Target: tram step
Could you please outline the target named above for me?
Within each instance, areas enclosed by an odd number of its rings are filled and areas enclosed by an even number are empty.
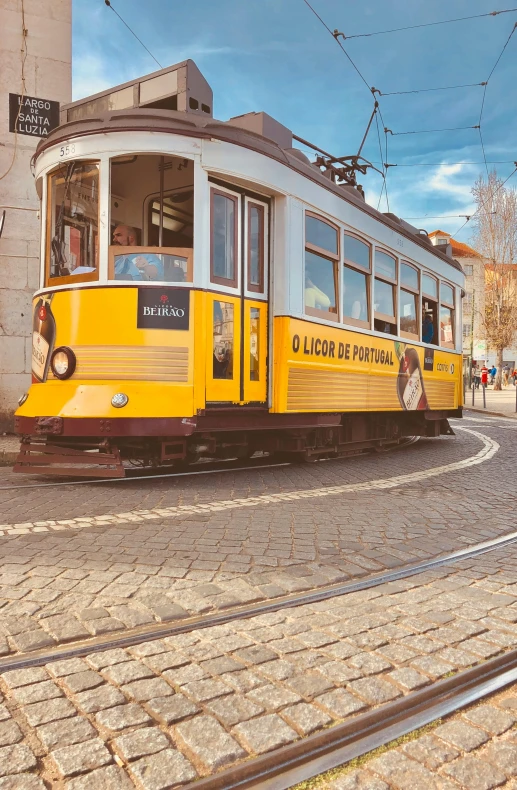
[[[28,440],[30,441],[22,441],[19,453],[13,468],[13,472],[36,474],[67,476],[95,477],[120,478],[125,476],[125,470],[117,448],[111,448],[112,452],[106,452],[106,448],[102,446],[97,446],[97,451],[86,450],[64,447]]]

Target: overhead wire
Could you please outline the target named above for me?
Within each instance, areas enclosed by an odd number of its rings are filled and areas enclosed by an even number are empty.
[[[489,173],[482,131],[482,121],[488,84],[498,65],[517,27],[517,22],[515,22],[513,27],[497,59],[487,79],[484,84],[484,88],[482,98],[479,118],[478,125],[480,141],[487,175],[487,183],[489,180]]]
[[[512,9],[507,9],[462,17],[426,23],[385,30],[366,33],[355,34],[347,36],[342,33],[339,34],[346,40],[357,38],[368,37],[421,28],[459,22],[480,18],[500,15],[517,11],[517,8],[510,8]]]
[[[332,31],[325,22],[322,18],[317,12],[308,0],[303,0],[303,1],[335,40],[359,76],[370,92],[372,90],[370,86],[357,66],[353,60],[337,38],[337,31]]]
[[[302,0],[327,31],[334,39],[372,96],[375,104],[375,88],[371,87],[354,61],[350,56],[342,44],[339,40],[339,34],[337,30],[332,31],[331,29],[322,18],[308,0]],[[383,166],[384,176],[384,183],[383,185],[386,191],[386,202],[389,210],[389,202],[387,190],[387,180],[386,182],[387,171]],[[385,126],[380,108],[377,102],[377,108],[384,127]],[[386,141],[386,153],[387,151],[387,139]],[[377,115],[375,114],[376,122],[377,120]],[[382,159],[382,151],[381,149],[381,161]]]
[[[110,0],[105,0],[105,5],[111,9],[125,26],[151,57],[157,64],[161,70],[164,68],[160,62],[156,58],[148,48],[132,29],[125,21],[119,13],[115,9],[111,4]]]
[[[330,28],[308,0],[303,1],[323,26],[332,36],[362,81],[375,98],[376,92],[379,96],[398,95],[443,90],[450,90],[471,87],[484,87],[479,122],[473,126],[423,130],[413,130],[401,132],[394,132],[386,126],[379,105],[378,110],[384,129],[385,137],[385,157],[383,157],[377,115],[375,114],[384,178],[378,205],[379,206],[384,191],[386,191],[386,202],[389,210],[389,204],[387,186],[387,178],[388,168],[394,166],[444,166],[448,164],[479,164],[466,162],[458,163],[413,163],[398,165],[388,163],[388,134],[395,136],[426,133],[437,133],[478,129],[485,167],[488,163],[482,134],[481,125],[486,94],[488,84],[510,41],[517,27],[516,21],[486,81],[479,83],[472,83],[455,86],[447,86],[414,90],[385,93],[369,85],[359,68],[339,40],[340,36],[345,40],[352,38],[366,37],[463,21],[516,12],[517,8],[513,8],[445,20],[362,34],[347,36],[342,32]]]
[[[22,33],[21,60],[21,94],[19,98],[19,105],[14,124],[14,143],[12,159],[6,171],[0,176],[0,180],[4,179],[11,171],[14,165],[16,158],[18,146],[18,123],[23,106],[26,93],[25,65],[28,54],[27,41],[28,31],[25,26],[25,13],[24,0],[21,0]]]
[[[473,83],[450,86],[433,87],[429,88],[417,89],[403,91],[385,92],[379,91],[379,95],[383,96],[387,96],[411,94],[415,94],[424,92],[441,91],[473,87],[486,86],[486,82],[481,82],[479,83]]]
[[[457,127],[437,129],[414,130],[408,131],[398,132],[394,132],[388,129],[387,131],[393,136],[410,135],[415,134],[430,133],[434,133],[452,131],[466,130],[471,129],[479,129],[478,124],[473,126],[461,127]]]

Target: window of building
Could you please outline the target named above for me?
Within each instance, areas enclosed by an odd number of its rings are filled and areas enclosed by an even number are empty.
[[[98,280],[99,276],[98,264],[99,256],[99,164],[94,162],[70,162],[53,171],[48,177],[47,240],[45,285],[53,285]]]
[[[429,344],[438,345],[438,281],[433,277],[426,274],[422,274],[422,342]]]
[[[212,188],[211,193],[211,282],[232,287],[237,287],[237,231],[238,197]]]
[[[473,300],[473,294],[470,292],[466,292],[464,297],[463,304],[465,308],[467,308],[471,309]]]
[[[380,250],[375,250],[375,271],[373,300],[374,304],[374,327],[376,331],[395,335],[397,331],[396,304],[396,258]]]
[[[470,340],[472,333],[472,324],[470,323],[463,323],[463,337],[464,339],[468,339]]]
[[[420,336],[419,331],[419,273],[416,268],[406,263],[401,263],[400,272],[400,303],[399,307],[400,317],[400,332],[401,336],[418,340]]]
[[[371,263],[371,247],[363,241],[345,232],[343,240],[344,252],[343,280],[342,284],[343,292],[343,318],[345,322],[369,328],[370,324],[369,298]]]
[[[463,267],[465,275],[468,276],[473,275],[473,265],[465,264]]]
[[[454,348],[454,321],[455,317],[454,304],[454,290],[452,286],[446,283],[442,282],[440,288],[441,299],[440,308],[440,345],[449,348]]]
[[[304,294],[305,312],[310,315],[320,316],[334,321],[338,319],[337,298],[338,291],[337,274],[339,259],[339,251],[338,230],[327,222],[307,212],[305,219],[305,279]]]

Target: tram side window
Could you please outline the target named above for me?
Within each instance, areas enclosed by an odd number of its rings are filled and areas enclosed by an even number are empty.
[[[426,274],[422,274],[422,341],[427,344],[438,345],[438,284],[436,279]]]
[[[396,335],[397,331],[396,306],[396,288],[397,278],[395,258],[380,250],[375,250],[374,303],[374,327],[377,332]]]
[[[247,235],[247,254],[248,258],[247,263],[247,287],[249,291],[259,293],[264,292],[265,244],[265,209],[263,205],[257,204],[250,201],[247,205],[247,214],[248,220]]]
[[[193,231],[194,215],[193,162],[184,158],[154,154],[137,154],[114,157],[110,163],[111,213],[110,217],[111,243],[109,251],[109,278],[115,280],[143,282],[182,283],[193,282]]]
[[[212,188],[211,193],[211,281],[225,286],[237,287],[237,227],[238,199],[231,195]]]
[[[442,281],[440,289],[441,294],[440,311],[440,345],[449,348],[454,348],[454,320],[455,316],[454,305],[454,289]]]
[[[48,178],[48,192],[46,285],[73,282],[97,280],[99,275],[98,269],[99,247],[98,235],[99,223],[99,164],[91,162],[69,162],[51,173]]]
[[[305,253],[304,296],[305,312],[309,315],[320,316],[334,321],[338,319],[337,298],[337,273],[339,261],[339,251],[338,230],[328,223],[312,215],[307,213],[305,220]]]
[[[419,340],[419,273],[417,269],[410,265],[405,263],[401,263],[400,272],[400,293],[399,300],[400,322],[400,332],[401,336]]]
[[[343,283],[343,319],[345,323],[351,323],[369,328],[369,290],[371,266],[371,249],[369,245],[352,235],[345,233],[343,238],[344,252]]]

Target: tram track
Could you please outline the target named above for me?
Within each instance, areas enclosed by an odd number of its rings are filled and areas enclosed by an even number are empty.
[[[375,574],[353,581],[324,586],[316,589],[284,596],[222,611],[187,618],[169,625],[158,624],[131,629],[117,635],[103,636],[43,649],[0,658],[0,673],[16,669],[24,669],[43,665],[52,661],[75,658],[115,648],[127,648],[149,641],[187,633],[300,606],[318,603],[333,598],[365,590],[384,584],[397,581],[467,559],[471,559],[517,543],[517,531],[475,545],[426,560]]]
[[[227,472],[234,472],[258,469],[266,469],[290,466],[297,462],[290,461],[271,463],[266,463],[269,458],[255,459],[255,463],[249,463],[230,467],[225,462],[210,462],[210,466],[214,466],[217,468],[203,469],[193,469],[189,471],[174,472],[161,474],[145,474],[141,475],[131,474],[127,477],[117,478],[83,479],[65,481],[33,483],[11,486],[0,486],[0,491],[26,490],[40,488],[49,488],[82,485],[109,484],[124,483],[146,480],[170,479],[197,476]],[[403,449],[419,441],[420,437],[408,437],[394,447],[382,448],[372,448],[370,452],[392,452]],[[320,459],[314,463],[341,460],[351,456],[347,455],[340,458]],[[234,463],[236,459],[228,459],[228,463]],[[130,472],[135,471],[128,468]],[[150,468],[149,472],[154,471]]]
[[[517,650],[512,650],[440,681],[436,681],[430,686],[372,710],[339,724],[213,775],[199,780],[190,786],[195,790],[286,790],[301,782],[344,764],[373,750],[501,690],[517,681]]]

